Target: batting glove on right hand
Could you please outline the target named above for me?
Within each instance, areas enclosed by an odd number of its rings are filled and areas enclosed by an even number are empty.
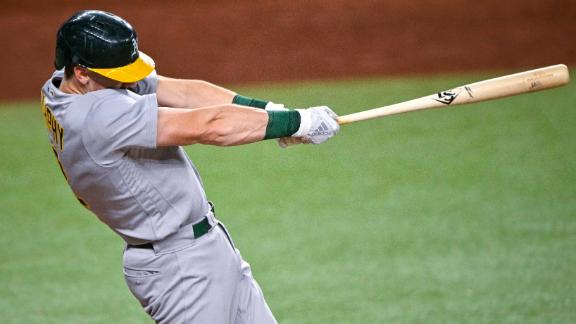
[[[301,116],[301,122],[300,127],[297,132],[292,135],[292,137],[301,138],[304,143],[320,144],[326,141],[338,133],[340,127],[336,120],[337,116],[328,106],[320,106],[318,107],[313,107],[306,109],[297,109]]]

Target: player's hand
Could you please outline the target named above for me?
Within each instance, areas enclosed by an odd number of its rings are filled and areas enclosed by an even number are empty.
[[[283,137],[278,139],[278,145],[283,148],[284,148],[295,145],[302,144],[307,144],[310,142],[305,141],[305,139],[301,137]]]
[[[306,109],[297,109],[301,116],[301,122],[300,127],[297,132],[291,136],[298,139],[303,143],[319,144],[326,141],[338,133],[340,127],[336,120],[338,115],[332,111],[328,106],[319,106],[317,107],[313,107]],[[282,141],[279,141],[280,145],[282,146]]]

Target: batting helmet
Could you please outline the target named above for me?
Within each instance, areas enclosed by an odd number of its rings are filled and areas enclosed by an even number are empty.
[[[94,72],[111,79],[121,82],[129,83],[138,81],[149,75],[155,68],[154,61],[147,55],[139,51],[136,32],[128,22],[113,14],[102,11],[92,10],[77,12],[63,24],[58,31],[57,36],[55,64],[56,69],[61,69],[66,66],[75,65],[83,66]]]

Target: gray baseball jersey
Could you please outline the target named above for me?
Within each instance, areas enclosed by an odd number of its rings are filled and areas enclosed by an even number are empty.
[[[52,147],[62,170],[72,190],[81,202],[130,244],[138,244],[150,241],[158,241],[175,232],[183,225],[197,222],[208,213],[209,207],[198,172],[181,147],[156,147],[156,134],[158,114],[158,106],[156,96],[157,78],[155,72],[137,84],[135,92],[125,89],[106,89],[87,93],[83,95],[67,94],[59,90],[59,84],[63,77],[63,71],[56,71],[42,88],[42,108]]]
[[[155,73],[138,83],[133,91],[125,89],[104,89],[80,95],[62,93],[58,88],[64,74],[58,70],[43,87],[41,105],[53,150],[66,179],[79,201],[128,242],[123,259],[124,277],[129,288],[149,315],[159,323],[276,323],[257,282],[253,278],[249,264],[244,261],[232,242],[223,224],[216,221],[206,198],[198,172],[181,147],[156,147],[158,108],[156,94],[157,78]],[[207,233],[196,240],[194,227],[207,219],[211,226]]]

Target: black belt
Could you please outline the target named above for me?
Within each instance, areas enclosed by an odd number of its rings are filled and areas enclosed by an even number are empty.
[[[209,222],[208,218],[204,217],[201,221],[193,225],[192,226],[194,238],[197,239],[209,232],[212,227]],[[149,249],[153,249],[153,243],[144,243],[146,244],[132,245],[128,245],[129,247],[134,248]]]

